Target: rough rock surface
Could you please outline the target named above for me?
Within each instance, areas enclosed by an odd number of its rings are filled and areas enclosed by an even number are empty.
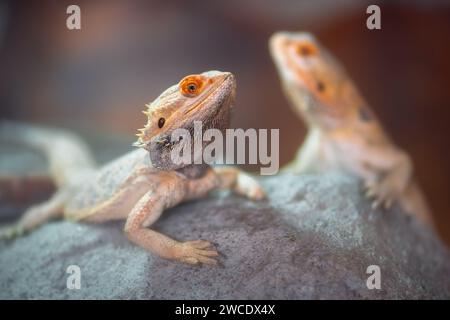
[[[209,198],[181,205],[169,211],[156,223],[155,228],[180,240],[205,239],[215,242],[222,254],[220,267],[194,267],[161,259],[128,242],[121,233],[122,223],[111,223],[104,225],[77,224],[63,221],[55,221],[22,238],[8,242],[0,242],[0,298],[29,298],[69,299],[100,298],[153,299],[157,298],[206,299],[342,299],[357,299],[450,298],[450,254],[428,229],[395,207],[388,212],[370,210],[370,203],[361,196],[358,181],[341,173],[330,173],[323,175],[281,175],[262,180],[269,195],[268,201],[254,203],[239,197],[220,192]],[[81,290],[66,289],[67,268],[70,264],[81,267]],[[378,265],[381,269],[381,290],[369,290],[366,285],[368,265]]]

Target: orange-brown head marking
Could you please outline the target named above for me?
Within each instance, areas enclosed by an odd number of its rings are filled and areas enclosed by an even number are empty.
[[[270,51],[279,72],[285,91],[292,100],[296,110],[311,124],[338,125],[344,121],[356,116],[358,106],[365,104],[352,82],[341,65],[332,56],[311,34],[304,32],[277,32],[271,38],[269,43]]]

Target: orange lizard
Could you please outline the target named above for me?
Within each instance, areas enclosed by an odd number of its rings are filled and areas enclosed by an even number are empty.
[[[412,178],[413,169],[410,157],[402,150],[396,146],[386,134],[377,118],[341,65],[311,34],[304,32],[277,32],[270,39],[269,48],[281,79],[282,86],[295,111],[306,123],[308,127],[307,136],[296,157],[285,169],[296,173],[317,172],[333,169],[339,169],[355,174],[363,180],[367,197],[373,198],[372,207],[390,208],[394,201],[398,201],[405,211],[418,217],[429,224],[432,222],[429,208],[419,188]]]
[[[180,128],[192,131],[195,121],[201,121],[205,130],[211,128],[223,130],[228,127],[235,96],[235,77],[229,72],[210,71],[201,74],[188,76],[169,88],[150,104],[144,112],[148,118],[145,127],[138,132],[139,140],[134,144],[140,148],[130,152],[100,168],[96,168],[90,152],[81,140],[67,132],[19,124],[3,123],[0,127],[1,136],[11,141],[24,142],[46,153],[50,164],[50,173],[57,187],[57,191],[49,201],[29,208],[20,220],[12,226],[0,230],[0,237],[7,238],[17,236],[34,229],[53,218],[65,218],[76,221],[99,222],[121,219],[126,219],[124,231],[130,241],[161,257],[191,264],[216,264],[217,252],[209,241],[195,240],[183,242],[177,241],[149,228],[161,215],[167,209],[175,206],[181,202],[206,196],[210,191],[220,188],[230,189],[253,200],[264,198],[264,192],[254,179],[233,167],[212,168],[205,164],[177,164],[172,161],[170,154],[175,147],[187,143],[194,146],[194,136],[189,139],[171,140],[171,132]],[[208,142],[201,141],[204,145]]]

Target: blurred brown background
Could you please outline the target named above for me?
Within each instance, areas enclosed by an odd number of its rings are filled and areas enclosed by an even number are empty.
[[[450,244],[450,150],[447,143],[450,127],[450,1],[286,1],[233,0],[221,1],[79,1],[1,1],[0,7],[0,117],[70,128],[90,138],[85,132],[98,132],[124,144],[123,150],[127,150],[137,128],[142,126],[145,117],[140,113],[146,103],[187,74],[213,69],[230,71],[236,74],[238,81],[238,94],[233,126],[245,128],[281,128],[281,164],[286,163],[295,153],[305,134],[305,127],[290,109],[280,89],[277,75],[267,50],[267,38],[277,29],[311,31],[342,61],[397,143],[413,156],[417,176],[424,189],[433,209],[442,235]],[[82,31],[69,31],[66,27],[66,9],[71,3],[81,6]],[[366,6],[377,3],[381,8],[382,30],[372,31],[366,29]]]

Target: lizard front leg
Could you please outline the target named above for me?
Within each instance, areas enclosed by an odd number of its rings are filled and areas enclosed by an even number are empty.
[[[167,183],[153,191],[147,192],[137,203],[132,210],[127,219],[124,230],[130,241],[163,258],[175,260],[195,265],[200,263],[214,265],[218,262],[213,258],[219,255],[208,241],[199,240],[179,242],[153,230],[147,228],[157,220],[165,209],[172,207],[181,202],[185,197],[185,189],[175,184]]]
[[[376,172],[376,179],[365,179],[366,196],[373,199],[372,207],[375,208],[382,206],[387,209],[390,208],[393,202],[401,197],[410,182],[410,180],[412,173],[412,164],[410,159],[407,154],[401,151],[392,149],[380,151],[380,156],[373,156],[370,161],[366,163],[366,167]]]
[[[218,188],[223,189],[230,189],[237,193],[246,197],[252,200],[260,200],[265,198],[265,193],[256,180],[250,176],[244,173],[240,170],[234,167],[219,167],[214,169],[215,173],[218,175],[220,180]]]

